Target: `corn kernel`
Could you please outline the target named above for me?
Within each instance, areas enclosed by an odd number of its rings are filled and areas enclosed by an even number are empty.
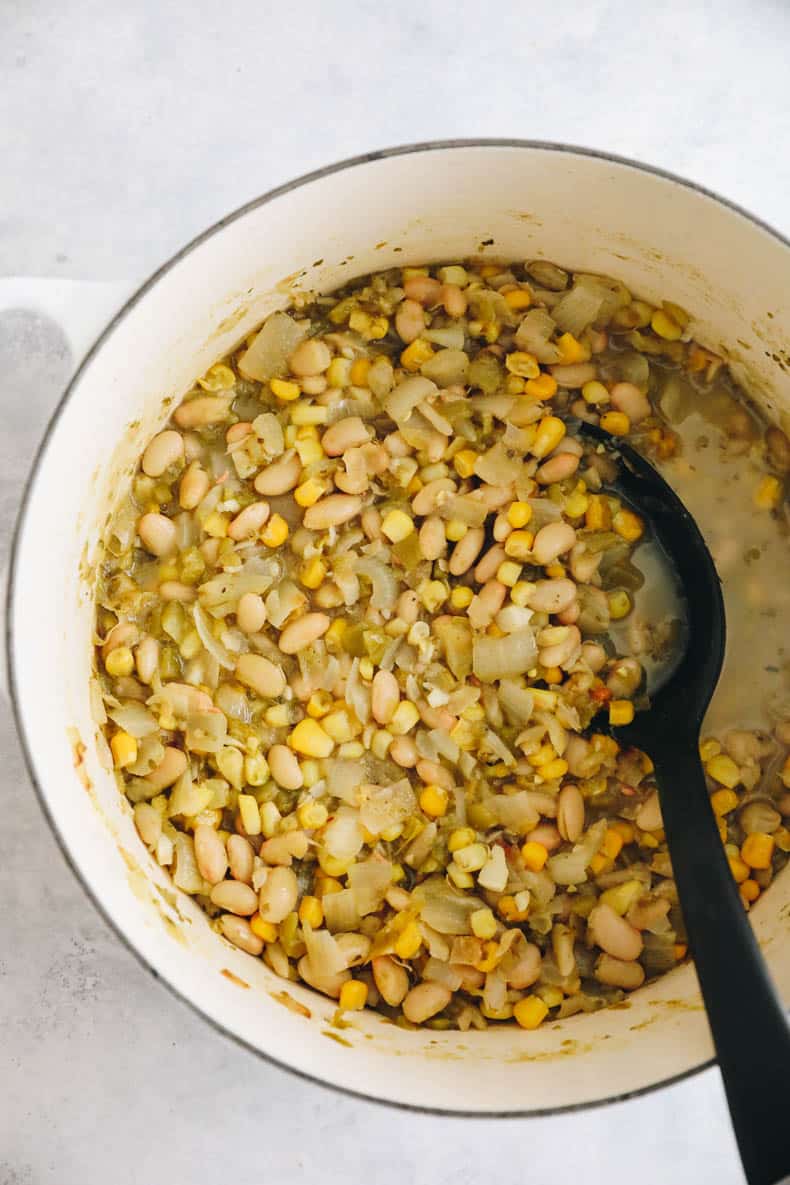
[[[510,599],[512,603],[522,608],[526,606],[528,601],[534,593],[536,587],[534,583],[526,581],[518,581],[516,585],[510,590]]]
[[[600,904],[606,904],[621,916],[625,915],[632,904],[645,893],[645,885],[640,880],[630,880],[605,890],[601,895],[599,899]]]
[[[373,736],[370,749],[374,756],[383,761],[387,758],[389,749],[393,739],[393,734],[385,729],[377,729]]]
[[[322,779],[323,772],[318,761],[307,757],[300,762],[300,766],[302,773],[305,788],[309,789]]]
[[[477,970],[487,972],[494,970],[499,960],[499,950],[498,943],[491,940],[485,942],[482,958],[474,965]]]
[[[263,544],[270,548],[275,548],[280,546],[287,540],[289,533],[289,528],[287,522],[279,514],[275,513],[267,522],[260,534],[260,538]]]
[[[525,865],[528,869],[534,872],[538,872],[542,870],[546,863],[549,854],[547,848],[541,843],[534,841],[528,841],[521,847],[521,855]]]
[[[428,612],[435,613],[448,597],[449,591],[447,587],[442,581],[436,580],[429,580],[422,583],[417,590],[419,598]]]
[[[353,361],[350,374],[351,385],[362,387],[367,387],[367,378],[371,363],[370,359],[363,357],[359,357]]]
[[[330,755],[334,747],[334,741],[314,719],[304,718],[294,728],[289,739],[290,746],[297,752],[309,757],[324,758]]]
[[[320,586],[325,578],[327,571],[326,564],[318,557],[313,557],[304,564],[300,570],[299,575],[300,582],[307,588],[314,590]]]
[[[267,761],[261,753],[253,753],[244,757],[244,777],[247,784],[256,787],[264,785],[269,779],[269,769]]]
[[[328,819],[328,812],[326,806],[309,798],[298,806],[296,814],[300,827],[306,830],[314,830],[324,826]]]
[[[496,575],[496,579],[507,587],[514,587],[517,583],[521,574],[522,569],[522,565],[509,560],[500,564]]]
[[[584,384],[581,389],[582,396],[585,402],[593,406],[609,401],[609,391],[601,382],[593,380]]]
[[[479,842],[473,842],[456,850],[453,857],[454,862],[465,872],[477,872],[483,868],[489,857],[488,847],[483,843]]]
[[[609,871],[612,866],[612,861],[605,856],[602,852],[597,852],[590,862],[590,868],[594,876],[598,876],[605,871]],[[657,846],[657,840],[652,843],[645,846]],[[646,839],[652,839],[653,837],[647,835]]]
[[[292,425],[301,426],[313,426],[326,424],[329,416],[329,407],[317,404],[309,404],[305,402],[296,402],[290,410],[290,420]]]
[[[202,378],[197,380],[200,387],[210,392],[229,390],[235,385],[236,377],[232,369],[225,364],[219,363],[210,367]]]
[[[466,609],[472,601],[474,595],[472,589],[466,586],[456,586],[452,591],[450,598],[450,603],[453,608],[461,610]]]
[[[563,673],[560,667],[553,666],[551,667],[544,667],[542,671],[543,677],[546,682],[550,684],[557,684],[562,682],[563,678]]]
[[[359,309],[355,309],[349,317],[349,328],[360,335],[365,340],[379,340],[387,335],[389,324],[387,317],[382,316],[374,316]]]
[[[368,996],[368,986],[364,981],[351,979],[342,984],[339,997],[339,1007],[341,1011],[353,1011],[365,1009]]]
[[[527,760],[533,767],[538,768],[547,764],[554,760],[557,756],[556,751],[550,743],[544,743],[536,750],[527,756]]]
[[[752,832],[745,839],[740,851],[741,858],[751,869],[764,870],[770,868],[774,847],[774,840],[772,835],[759,832]]]
[[[468,478],[472,476],[474,472],[474,468],[478,455],[474,450],[468,449],[463,449],[457,453],[453,458],[453,465],[458,475],[462,478]]]
[[[413,519],[403,511],[395,509],[387,513],[381,523],[381,529],[384,535],[393,543],[400,543],[415,531],[415,525]]]
[[[248,836],[255,836],[261,834],[261,820],[259,806],[256,800],[252,795],[244,794],[239,794],[238,799],[238,809],[242,824]]]
[[[611,700],[609,704],[609,723],[614,726],[621,726],[629,724],[634,720],[634,706],[632,702],[628,700]]]
[[[474,888],[475,884],[474,878],[471,874],[464,871],[455,863],[451,863],[447,868],[447,876],[454,886],[462,890]]]
[[[534,541],[534,534],[528,530],[516,529],[505,539],[505,554],[513,559],[523,562],[529,559]],[[514,587],[518,579],[510,583],[510,587]],[[520,565],[512,565],[518,569],[520,575]],[[501,567],[505,567],[504,563]]]
[[[447,790],[435,784],[430,784],[423,789],[419,796],[419,804],[424,813],[433,818],[443,817],[446,813],[449,803],[449,795]]]
[[[682,335],[683,331],[683,327],[676,322],[667,312],[662,309],[656,309],[651,318],[651,327],[656,334],[663,339],[669,341],[677,341]]]
[[[469,919],[473,935],[482,940],[489,940],[493,939],[497,931],[497,922],[495,916],[490,908],[483,908],[475,910],[471,913]]]
[[[400,354],[400,363],[404,369],[413,373],[419,371],[420,367],[433,356],[433,348],[427,341],[417,338]]]
[[[450,265],[438,269],[437,275],[442,284],[453,285],[462,288],[466,287],[469,282],[469,277],[465,268],[459,265]]]
[[[344,704],[343,708],[331,712],[322,719],[321,726],[330,737],[338,744],[342,744],[352,741],[357,733],[357,729],[352,722]]]
[[[369,657],[365,656],[360,660],[359,669],[359,673],[361,678],[366,681],[370,681],[373,679],[375,672],[375,668],[373,663]]]
[[[520,529],[526,526],[530,522],[533,513],[531,505],[527,502],[523,501],[514,501],[509,505],[506,515],[509,525],[515,529]]]
[[[414,958],[422,946],[422,936],[416,920],[411,919],[407,923],[395,941],[394,946],[395,954],[400,958],[406,960]]]
[[[575,490],[565,499],[564,510],[565,514],[570,518],[579,518],[585,514],[589,506],[589,498],[583,491]]]
[[[757,881],[749,878],[740,885],[740,893],[742,897],[746,902],[753,903],[760,895],[761,890]]]
[[[298,383],[276,378],[272,378],[269,383],[272,393],[279,399],[283,401],[288,402],[298,399],[301,393],[301,390]]]
[[[790,852],[790,829],[783,827],[778,828],[774,835],[776,846],[784,853]]]
[[[134,669],[134,658],[131,649],[127,646],[117,646],[109,653],[104,661],[105,670],[113,678],[129,677]]]
[[[318,929],[322,924],[324,916],[323,906],[318,897],[310,895],[305,895],[300,902],[298,910],[298,915],[300,923],[309,925],[314,929]]]
[[[414,703],[409,700],[401,700],[396,708],[388,727],[390,732],[396,736],[405,735],[416,725],[420,718],[419,710]]]
[[[737,765],[729,756],[721,754],[714,757],[705,764],[706,771],[711,778],[729,789],[733,789],[740,781],[740,773]]]
[[[525,394],[537,400],[547,400],[553,398],[558,389],[558,384],[555,378],[551,375],[547,373],[541,373],[537,377],[529,379],[525,385]]]
[[[340,759],[356,761],[362,758],[365,753],[365,749],[361,742],[355,740],[340,744],[337,750],[337,755]]]
[[[456,828],[450,835],[448,842],[448,849],[452,854],[475,842],[475,832],[471,827]]]
[[[560,364],[567,365],[589,361],[591,354],[590,349],[578,341],[571,333],[567,332],[559,336],[556,343],[560,351]]]
[[[537,360],[532,354],[522,351],[514,351],[506,356],[505,363],[508,372],[527,379],[537,379],[541,373]]]
[[[621,509],[613,516],[613,529],[619,536],[628,542],[633,543],[639,540],[644,535],[644,522],[638,515],[627,509]]]
[[[271,838],[276,832],[282,817],[279,810],[274,802],[270,801],[260,805],[259,811],[262,834],[267,838]]]
[[[316,894],[320,897],[322,897],[343,891],[343,886],[341,882],[330,875],[321,875],[316,878],[315,883]]]
[[[345,358],[337,357],[332,359],[329,367],[326,373],[329,386],[333,388],[345,388],[351,384],[351,372],[352,364],[351,360]]]
[[[628,592],[624,589],[617,589],[610,591],[607,595],[607,599],[609,608],[610,618],[615,621],[624,619],[630,612],[632,608],[632,602]]]
[[[782,492],[782,484],[776,476],[764,476],[760,481],[754,492],[753,501],[756,508],[764,510],[773,510],[778,506]]]
[[[132,764],[137,760],[138,750],[137,740],[125,731],[120,731],[111,738],[110,746],[116,768],[124,768]]]
[[[610,411],[603,414],[600,419],[600,427],[605,431],[614,436],[623,436],[627,435],[631,427],[631,423],[629,418],[625,413],[617,411]]]
[[[325,455],[323,448],[319,440],[312,438],[301,438],[294,441],[294,446],[301,462],[303,466],[310,466],[322,460]]]
[[[545,1002],[536,995],[530,995],[518,1001],[513,1008],[513,1014],[519,1026],[527,1030],[536,1030],[548,1015],[549,1009]]]
[[[717,816],[723,816],[732,812],[738,806],[738,797],[732,789],[721,789],[713,793],[710,800],[714,811]]]
[[[589,499],[589,506],[585,515],[585,525],[588,530],[607,530],[611,528],[612,519],[610,506],[604,495],[591,495]]]
[[[633,842],[635,838],[635,828],[630,822],[620,819],[616,819],[610,824],[610,829],[621,835],[624,844],[628,844]]]
[[[566,428],[564,422],[556,416],[546,416],[539,422],[535,439],[530,448],[532,455],[540,459],[546,456],[556,448],[566,434]]]
[[[710,738],[701,742],[699,748],[699,755],[703,763],[706,763],[716,756],[721,753],[721,744],[715,739]]]
[[[278,926],[273,923],[264,920],[259,913],[255,913],[249,920],[250,927],[254,934],[263,941],[267,943],[271,943],[276,941],[278,937]]]
[[[450,542],[459,542],[468,532],[468,525],[458,518],[447,522],[445,529],[445,537]]]
[[[736,883],[740,884],[749,878],[750,869],[743,859],[738,856],[729,855],[727,860]]]
[[[532,300],[531,294],[528,289],[522,288],[516,288],[504,293],[504,299],[510,309],[516,311],[525,310],[530,307]]]
[[[564,777],[568,770],[568,764],[563,758],[556,758],[541,767],[538,772],[544,781],[554,781]]]
[[[601,847],[601,851],[611,860],[616,860],[622,850],[624,843],[622,835],[616,830],[612,828],[607,828]]]

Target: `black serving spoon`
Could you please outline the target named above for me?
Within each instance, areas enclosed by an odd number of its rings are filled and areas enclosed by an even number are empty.
[[[673,490],[638,452],[593,425],[580,423],[579,434],[617,453],[619,471],[610,488],[645,519],[678,580],[686,608],[685,650],[679,660],[650,693],[650,709],[636,714],[632,723],[612,730],[620,742],[647,752],[654,764],[665,831],[682,910],[748,1185],[788,1185],[790,1181],[790,1027],[771,980],[728,865],[710,801],[698,749],[701,724],[719,678],[725,651],[725,615],[720,580],[698,525]]]

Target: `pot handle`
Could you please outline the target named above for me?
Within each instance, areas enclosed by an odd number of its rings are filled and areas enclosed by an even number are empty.
[[[0,282],[0,315],[11,310],[23,310],[43,315],[58,325],[67,338],[71,353],[71,376],[104,327],[130,294],[129,283],[81,281],[54,278],[20,277],[1,277]],[[7,588],[10,557],[4,546],[0,570],[0,695],[8,698],[8,643],[6,629]]]

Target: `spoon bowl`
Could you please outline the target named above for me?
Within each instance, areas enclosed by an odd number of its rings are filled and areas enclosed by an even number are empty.
[[[724,603],[718,573],[698,526],[678,496],[652,465],[631,446],[613,438],[598,427],[582,421],[578,434],[616,456],[619,471],[610,488],[644,518],[680,585],[686,612],[682,654],[650,690],[650,709],[636,713],[632,723],[611,729],[620,743],[644,750],[654,763],[663,823],[682,910],[748,1185],[785,1185],[790,1179],[790,1130],[785,1116],[790,1090],[790,1028],[755,938],[726,857],[699,753],[700,729],[723,665],[726,634]]]

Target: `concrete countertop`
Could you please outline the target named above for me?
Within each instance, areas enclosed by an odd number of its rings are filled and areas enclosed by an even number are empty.
[[[790,232],[790,157],[782,151],[790,129],[786,58],[790,13],[779,1],[666,0],[658,6],[611,0],[551,6],[401,0],[400,4],[240,1],[225,7],[206,0],[122,3],[95,0],[4,0],[0,44],[0,275],[112,282],[130,288],[185,241],[227,211],[274,185],[324,163],[386,144],[464,135],[516,136],[567,141],[634,156],[699,180]],[[328,1185],[498,1182],[735,1185],[742,1181],[716,1070],[643,1099],[571,1116],[529,1121],[458,1121],[391,1111],[306,1084],[236,1048],[154,982],[99,918],[61,857],[33,796],[6,706],[1,706],[0,987],[0,1082],[0,1185],[193,1185],[288,1185],[321,1181]],[[0,564],[5,562],[22,482],[44,423],[76,360],[57,324],[21,309],[0,313],[0,392],[4,417],[0,443]],[[101,303],[101,290],[80,284],[74,298]]]

